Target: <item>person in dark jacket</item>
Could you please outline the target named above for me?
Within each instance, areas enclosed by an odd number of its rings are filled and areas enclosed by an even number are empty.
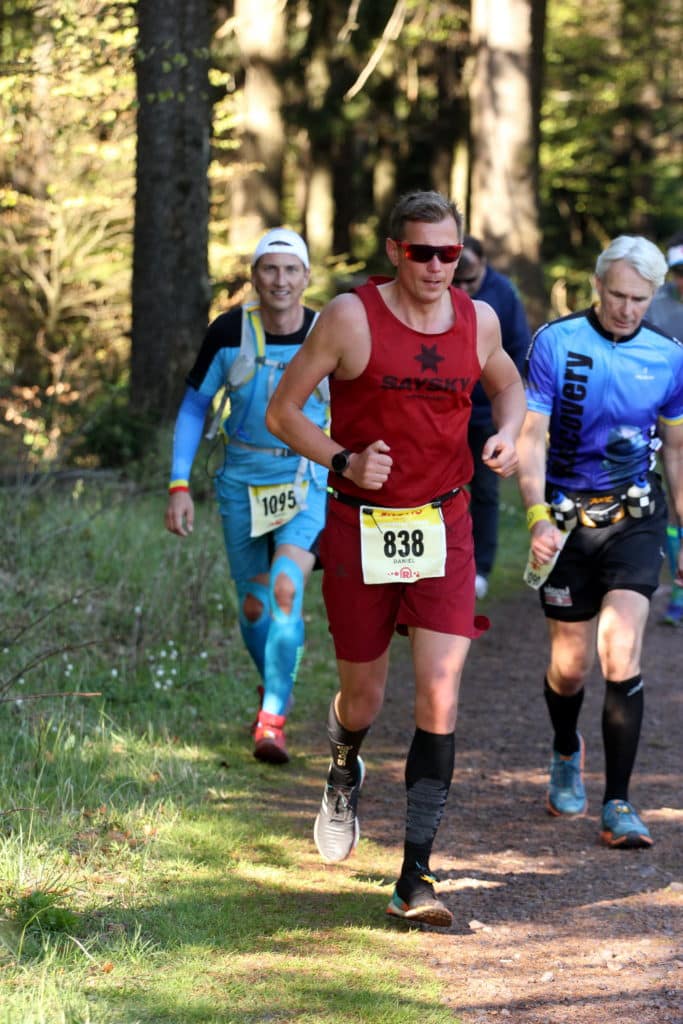
[[[495,433],[490,404],[482,385],[479,381],[472,392],[472,411],[468,433],[468,442],[474,459],[474,473],[470,487],[476,570],[475,588],[477,597],[484,598],[488,591],[488,579],[494,564],[497,547],[499,509],[499,477],[482,461],[481,452],[488,438]],[[464,248],[457,266],[453,283],[474,299],[487,302],[495,311],[500,322],[503,347],[510,356],[521,373],[531,338],[524,307],[514,286],[509,279],[488,265],[481,240],[467,234],[464,239]]]
[[[679,230],[667,243],[666,258],[670,277],[657,291],[646,313],[646,320],[667,334],[683,342],[683,230]],[[670,597],[662,622],[668,625],[683,626],[683,587],[673,582]],[[675,578],[680,542],[677,525],[672,520],[667,527],[667,552],[671,578]]]

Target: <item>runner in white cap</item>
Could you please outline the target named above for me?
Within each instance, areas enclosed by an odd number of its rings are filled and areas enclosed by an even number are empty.
[[[302,605],[305,583],[314,566],[316,541],[324,523],[327,471],[288,449],[265,428],[265,408],[287,364],[300,348],[317,315],[301,301],[309,281],[310,265],[306,242],[292,230],[279,226],[263,235],[252,257],[252,279],[257,299],[220,315],[210,324],[188,381],[176,424],[166,520],[166,529],[182,537],[193,531],[194,507],[188,482],[209,406],[221,389],[225,395],[208,435],[218,434],[225,440],[225,459],[214,480],[230,568],[239,599],[239,621],[243,639],[260,676],[260,708],[252,727],[255,757],[274,764],[289,761],[283,730],[304,645]],[[318,426],[328,425],[328,394],[320,390],[312,395],[304,411]]]

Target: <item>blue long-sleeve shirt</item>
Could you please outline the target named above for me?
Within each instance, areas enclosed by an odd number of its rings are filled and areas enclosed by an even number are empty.
[[[268,431],[265,424],[265,412],[269,399],[285,368],[305,339],[315,315],[312,309],[305,308],[303,326],[290,335],[265,335],[265,355],[273,365],[258,367],[247,383],[233,391],[225,411],[223,426],[226,436],[245,445],[227,444],[223,473],[249,484],[285,482],[292,479],[301,457],[294,453],[290,457],[275,458],[269,449],[282,448],[282,442]],[[239,355],[243,312],[241,307],[220,315],[209,325],[196,361],[187,378],[187,388],[177,416],[174,435],[171,480],[189,480],[193,462],[200,443],[206,416],[214,397],[226,383],[230,368]],[[328,420],[328,402],[314,392],[303,409],[309,418],[324,430]],[[316,476],[315,464],[309,462],[305,479]],[[326,479],[326,468],[316,471],[321,479]]]

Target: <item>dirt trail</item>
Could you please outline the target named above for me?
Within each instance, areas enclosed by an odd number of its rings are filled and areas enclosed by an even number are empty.
[[[525,590],[514,603],[485,608],[494,622],[491,632],[473,644],[463,687],[456,741],[456,773],[431,866],[442,880],[439,890],[456,916],[452,931],[424,930],[424,956],[448,987],[448,1007],[466,1024],[506,1021],[524,1024],[683,1024],[683,690],[681,686],[683,631],[656,624],[667,601],[664,591],[654,598],[644,657],[646,715],[631,796],[650,827],[656,844],[651,850],[611,851],[597,844],[603,769],[600,724],[603,688],[597,671],[588,685],[580,722],[587,746],[588,814],[571,821],[554,819],[543,810],[551,738],[541,689],[547,651],[544,621],[534,593]],[[412,691],[405,642],[394,641],[392,682],[383,713],[366,744],[373,773],[362,799],[362,835],[400,848],[403,827],[395,796],[402,782],[403,758],[412,730],[404,709],[411,707]]]

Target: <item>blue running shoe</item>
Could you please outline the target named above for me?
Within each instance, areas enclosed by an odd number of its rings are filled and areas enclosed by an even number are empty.
[[[320,810],[314,823],[314,839],[321,858],[328,863],[338,863],[349,857],[358,843],[360,832],[357,810],[358,797],[365,778],[365,768],[363,760],[358,756],[358,779],[353,787],[336,785],[332,782],[329,774],[324,791]]]
[[[677,627],[683,624],[683,587],[674,584],[672,587],[670,600],[662,620],[663,624],[669,625]]]
[[[450,927],[453,920],[452,912],[436,897],[434,890],[435,878],[429,871],[418,866],[418,869],[400,877],[396,884],[395,890],[386,910],[386,914],[415,922],[424,923],[439,927]]]
[[[606,845],[612,848],[627,849],[649,847],[654,843],[647,827],[642,821],[632,805],[626,800],[612,799],[605,804],[602,811],[600,840]]]
[[[577,817],[584,814],[587,807],[587,800],[583,780],[585,745],[582,737],[579,733],[579,749],[572,755],[564,756],[553,750],[550,773],[550,779],[546,805],[550,814],[557,816]]]

